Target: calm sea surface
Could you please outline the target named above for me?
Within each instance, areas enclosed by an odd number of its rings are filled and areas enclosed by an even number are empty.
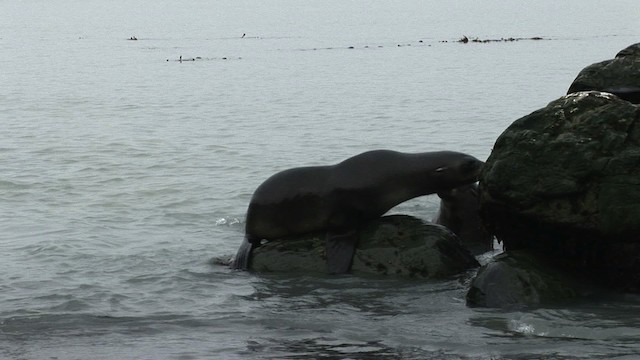
[[[620,295],[585,301],[570,307],[508,312],[466,308],[463,299],[470,274],[442,281],[421,282],[392,279],[266,275],[232,272],[211,259],[233,254],[242,240],[245,209],[256,186],[274,172],[294,166],[330,164],[369,149],[386,148],[408,152],[458,150],[486,159],[496,138],[510,123],[560,97],[583,66],[613,57],[622,48],[640,41],[640,4],[636,1],[420,1],[288,0],[248,1],[0,0],[0,359],[584,359],[634,359],[640,352],[640,297]],[[427,197],[400,205],[393,211],[430,219],[437,208],[437,198]],[[546,40],[471,44],[455,43],[463,35],[485,39],[540,36]]]

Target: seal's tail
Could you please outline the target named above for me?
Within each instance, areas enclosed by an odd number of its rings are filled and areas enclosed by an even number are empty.
[[[238,270],[249,270],[249,265],[250,257],[253,246],[249,240],[246,235],[237,253],[235,259],[231,263],[230,268]]]

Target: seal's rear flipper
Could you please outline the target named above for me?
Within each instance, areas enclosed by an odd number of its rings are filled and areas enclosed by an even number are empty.
[[[249,270],[249,262],[252,249],[252,245],[250,241],[245,237],[237,253],[235,258],[232,262],[230,266],[232,269],[241,270]]]
[[[350,270],[358,238],[357,231],[353,230],[345,233],[327,233],[326,242],[327,270],[331,274],[341,274],[346,273]]]

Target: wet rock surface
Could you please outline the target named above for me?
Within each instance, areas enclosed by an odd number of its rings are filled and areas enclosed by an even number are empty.
[[[514,122],[498,139],[480,177],[480,198],[482,215],[491,231],[503,242],[507,250],[526,249],[544,254],[565,264],[568,269],[589,272],[596,278],[622,289],[634,291],[640,290],[640,196],[640,114],[638,107],[611,94],[599,92],[580,92],[562,97],[543,108]]]
[[[579,280],[568,275],[560,269],[544,260],[525,251],[512,251],[498,255],[489,263],[481,267],[471,284],[466,297],[467,305],[473,307],[507,308],[511,309],[516,308],[545,306],[561,303],[575,299],[589,291]]]
[[[351,269],[351,273],[385,276],[393,276],[413,278],[441,278],[457,274],[479,265],[475,259],[461,244],[457,237],[447,229],[439,225],[431,224],[410,216],[402,215],[384,216],[366,226],[359,232],[359,240]],[[325,233],[317,233],[298,237],[273,241],[254,249],[251,270],[261,272],[326,273]]]

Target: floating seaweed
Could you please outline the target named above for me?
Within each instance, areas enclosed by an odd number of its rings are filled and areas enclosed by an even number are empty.
[[[540,40],[545,40],[544,38],[536,36],[537,37],[530,37],[526,38],[524,37],[514,38],[514,37],[494,39],[482,39],[478,38],[470,39],[466,36],[462,35],[464,36],[455,42],[467,44],[468,42],[474,43],[479,43],[502,42],[509,42],[520,41],[531,40],[535,41]],[[441,43],[449,42],[445,40]]]
[[[226,60],[240,60],[243,58],[241,57],[208,57],[210,58],[204,57],[199,57],[184,58],[181,56],[177,59],[166,59],[167,62],[173,61],[182,63],[183,62],[207,61]]]

